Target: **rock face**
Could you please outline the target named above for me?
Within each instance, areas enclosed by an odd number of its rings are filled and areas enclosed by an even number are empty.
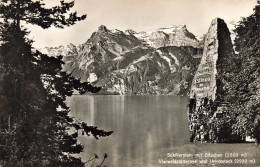
[[[205,40],[204,44],[203,55],[201,61],[197,70],[194,78],[192,82],[190,97],[192,98],[196,97],[197,99],[201,99],[206,97],[212,100],[216,100],[217,91],[223,89],[216,82],[221,78],[218,78],[219,74],[223,71],[224,66],[228,63],[228,58],[234,54],[231,41],[230,34],[226,24],[223,19],[216,18],[212,22],[204,40]]]
[[[231,69],[232,64],[233,56],[235,56],[230,36],[230,33],[224,20],[217,18],[212,21],[212,22],[204,40],[204,49],[202,58],[193,80],[191,88],[189,109],[188,110],[189,124],[191,135],[191,141],[221,142],[237,142],[242,140],[240,136],[235,135],[231,133],[230,115],[229,109],[230,105],[224,100],[227,89],[228,83],[230,80],[231,75],[229,75]]]
[[[99,81],[106,83],[105,85],[100,85],[105,87],[109,90],[119,92],[116,90],[121,90],[122,95],[123,94],[182,94],[186,95],[189,89],[196,67],[197,66],[193,64],[198,64],[199,59],[193,57],[193,55],[197,53],[197,50],[191,47],[166,47],[158,49],[148,49],[144,54],[142,50],[139,54],[134,51],[127,54],[119,61],[115,63],[118,68]],[[137,57],[131,60],[134,55]],[[98,86],[100,82],[97,83]]]
[[[128,30],[124,32],[119,30],[110,30],[104,26],[100,26],[97,32],[94,32],[87,42],[78,46],[71,44],[67,46],[62,46],[54,48],[45,48],[46,52],[51,56],[64,55],[64,70],[83,81],[87,81],[97,86],[101,86],[103,91],[118,94],[172,94],[187,95],[190,89],[191,82],[193,78],[201,57],[202,49],[197,47],[199,43],[195,36],[188,31],[185,26],[177,26],[170,28],[166,28],[150,33],[137,33],[132,30]]]
[[[203,54],[202,58],[192,83],[190,96],[191,98],[195,96],[198,98],[208,97],[211,99],[215,100],[216,88],[216,75],[217,73],[216,64],[218,57],[218,48],[219,42],[217,37],[218,29],[218,19],[214,19],[211,24],[205,39]]]

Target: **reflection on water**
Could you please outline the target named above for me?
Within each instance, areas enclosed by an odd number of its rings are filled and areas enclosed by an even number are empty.
[[[85,147],[84,151],[81,155],[83,161],[87,161],[92,152],[93,153],[100,155],[102,160],[104,153],[108,153],[108,158],[105,162],[105,165],[109,167],[119,167],[158,166],[158,158],[161,150],[177,146],[181,146],[188,143],[189,137],[186,110],[187,98],[183,97],[169,96],[95,96],[86,95],[82,96],[74,96],[68,99],[68,105],[70,106],[72,111],[71,115],[85,122],[89,125],[98,126],[98,128],[115,132],[109,137],[96,140],[92,137],[83,136],[79,138],[81,142]]]

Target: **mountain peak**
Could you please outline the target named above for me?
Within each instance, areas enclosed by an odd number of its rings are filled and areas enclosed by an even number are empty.
[[[102,25],[98,27],[98,31],[107,32],[108,32],[108,30],[106,26]]]
[[[125,33],[130,34],[136,34],[137,32],[132,29],[127,29],[126,31],[125,29]]]
[[[197,47],[199,46],[198,43],[199,42],[193,34],[189,32],[186,26],[187,25],[173,25],[173,26],[166,28],[160,28],[155,31],[145,32],[137,32],[139,33],[134,32],[132,33],[134,36],[142,41],[144,41],[144,43],[156,48],[166,46],[190,46]]]
[[[163,31],[165,33],[169,34],[170,33],[174,33],[172,32],[178,31],[182,29],[187,29],[186,26],[187,25],[176,25],[178,26],[175,25],[170,26],[172,27],[160,28],[156,31]]]

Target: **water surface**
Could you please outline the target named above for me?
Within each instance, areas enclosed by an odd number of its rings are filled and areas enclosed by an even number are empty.
[[[103,165],[110,167],[145,167],[178,166],[238,166],[242,164],[191,164],[186,164],[182,165],[178,164],[164,164],[160,163],[160,159],[169,160],[173,158],[166,156],[170,153],[188,153],[195,154],[208,152],[213,154],[216,153],[224,154],[231,151],[241,154],[245,152],[252,158],[256,158],[259,147],[246,144],[235,144],[231,145],[223,144],[193,144],[189,143],[189,135],[186,108],[188,101],[187,97],[175,96],[110,96],[98,95],[94,96],[88,95],[76,95],[66,100],[71,109],[71,115],[77,119],[85,122],[89,125],[96,126],[101,129],[114,132],[111,136],[97,140],[92,137],[84,136],[79,137],[80,142],[84,145],[84,152],[80,155],[85,163],[92,154],[97,154],[100,158],[95,162],[95,166],[100,164],[106,152],[108,156]],[[202,159],[198,157],[193,157],[190,159]],[[245,164],[248,166],[253,164]],[[244,150],[239,149],[244,147]],[[91,162],[88,166],[91,166]]]

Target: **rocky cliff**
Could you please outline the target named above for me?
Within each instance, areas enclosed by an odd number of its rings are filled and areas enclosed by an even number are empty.
[[[233,134],[231,130],[232,123],[230,117],[232,114],[230,111],[230,106],[224,99],[227,92],[228,83],[232,79],[230,73],[234,66],[232,60],[235,55],[230,37],[230,33],[224,20],[217,18],[212,21],[212,22],[204,40],[204,48],[202,58],[191,85],[190,102],[188,111],[189,121],[189,125],[191,133],[191,141],[223,142],[238,142],[242,141],[242,137],[236,134]]]
[[[196,97],[197,99],[201,99],[206,97],[215,101],[218,94],[222,94],[223,85],[224,79],[222,74],[230,63],[229,61],[230,57],[234,55],[234,53],[230,36],[230,33],[225,22],[221,18],[217,18],[212,21],[208,32],[205,37],[204,42],[203,56],[202,57],[194,78],[192,82],[190,97],[192,98]]]
[[[101,91],[119,94],[172,94],[187,95],[190,89],[191,82],[193,78],[201,57],[202,52],[201,43],[187,30],[186,26],[174,26],[170,28],[163,28],[153,32],[144,33],[146,32],[137,33],[132,30],[126,30],[125,32],[118,30],[110,30],[104,26],[100,26],[97,31],[93,33],[86,43],[76,46],[72,44],[66,46],[62,46],[54,48],[45,48],[50,56],[64,55],[64,70],[83,81],[88,81],[95,85],[103,88]]]

